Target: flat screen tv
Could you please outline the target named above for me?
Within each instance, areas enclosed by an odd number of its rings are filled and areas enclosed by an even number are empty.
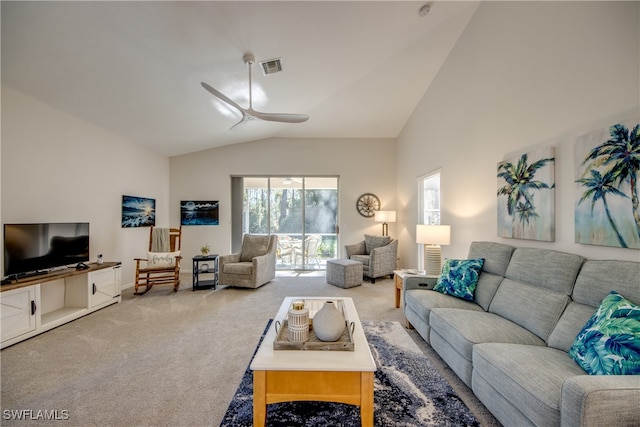
[[[55,268],[89,261],[89,223],[83,222],[75,223],[44,223],[22,224],[4,224],[4,276],[18,277],[47,272]]]

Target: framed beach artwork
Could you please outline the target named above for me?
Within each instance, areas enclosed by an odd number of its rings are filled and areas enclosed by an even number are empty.
[[[547,147],[525,153],[520,156],[506,159],[497,164],[497,208],[498,236],[510,238],[549,241],[555,241],[555,147]]]
[[[155,221],[156,203],[155,199],[124,195],[122,197],[122,214],[121,227],[125,228],[146,227],[155,226]]]
[[[181,225],[189,226],[192,225],[219,225],[219,201],[199,201],[189,200],[180,202],[180,209]]]
[[[640,249],[640,210],[638,196],[640,157],[640,118],[632,121],[614,124],[606,128],[596,130],[576,138],[574,149],[576,199],[575,204],[575,243]]]

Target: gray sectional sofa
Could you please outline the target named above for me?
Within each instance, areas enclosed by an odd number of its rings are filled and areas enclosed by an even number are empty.
[[[419,277],[405,279],[403,307],[407,320],[465,383],[504,426],[640,426],[640,375],[588,375],[568,354],[573,341],[609,291],[615,290],[636,304],[640,303],[640,263],[614,260],[586,260],[578,255],[545,249],[517,248],[494,242],[472,242],[468,258],[485,258],[472,302],[431,290],[435,284]]]

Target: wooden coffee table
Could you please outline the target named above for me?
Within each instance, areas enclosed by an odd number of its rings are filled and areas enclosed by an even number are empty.
[[[376,366],[352,299],[343,297],[286,297],[278,311],[250,366],[253,373],[254,396],[253,411],[254,426],[265,426],[268,404],[293,401],[324,401],[350,404],[359,406],[360,410],[362,426],[373,426],[374,373]],[[355,324],[353,333],[354,351],[273,350],[273,343],[276,336],[275,323],[286,319],[288,309],[293,300],[343,300],[347,319]]]

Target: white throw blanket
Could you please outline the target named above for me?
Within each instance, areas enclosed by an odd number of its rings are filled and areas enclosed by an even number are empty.
[[[152,241],[151,252],[170,252],[170,228],[153,228],[152,237]]]

